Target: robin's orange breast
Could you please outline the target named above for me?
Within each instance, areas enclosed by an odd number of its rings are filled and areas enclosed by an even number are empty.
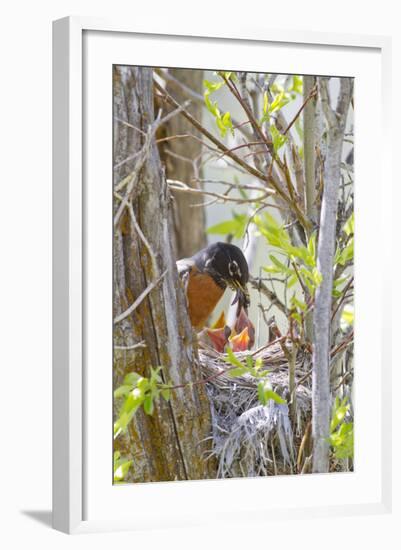
[[[204,273],[199,272],[195,266],[191,270],[189,276],[187,290],[187,294],[189,314],[192,326],[198,330],[202,329],[205,325],[208,318],[211,314],[224,292],[223,288],[216,284],[212,277]]]

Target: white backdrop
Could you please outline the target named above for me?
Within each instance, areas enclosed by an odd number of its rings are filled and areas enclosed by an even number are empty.
[[[188,23],[188,32],[195,12],[195,3],[187,13],[186,2],[153,0],[136,11],[139,1],[69,0],[39,0],[32,2],[15,0],[2,9],[1,55],[2,81],[0,88],[1,153],[1,240],[3,247],[1,277],[1,367],[3,376],[1,386],[2,451],[0,460],[2,479],[0,490],[1,522],[0,540],[5,548],[21,548],[28,544],[44,548],[85,547],[90,543],[99,549],[128,544],[147,547],[202,548],[269,546],[308,548],[338,548],[340,536],[345,536],[348,548],[358,547],[362,531],[376,549],[390,543],[390,537],[400,541],[399,525],[389,517],[349,518],[342,523],[344,534],[338,533],[338,519],[295,522],[292,530],[284,523],[272,522],[259,529],[254,526],[237,526],[228,531],[227,527],[191,531],[172,529],[166,532],[105,534],[69,538],[50,529],[43,522],[50,522],[51,492],[51,370],[50,326],[51,131],[51,20],[70,14],[167,21],[174,16]],[[241,21],[278,28],[393,35],[393,53],[394,127],[401,128],[399,90],[400,90],[401,40],[396,2],[385,0],[369,10],[366,2],[337,0],[329,12],[318,0],[287,0],[282,3],[253,0],[241,5],[225,0],[202,0],[196,13],[197,26],[204,22],[206,34],[209,21],[238,27]],[[400,478],[395,469],[395,508],[400,519]],[[396,188],[393,204],[395,220],[399,217],[400,192]],[[399,135],[394,130],[394,160],[398,158],[400,148]],[[399,441],[395,440],[394,464],[399,464],[401,458]],[[394,292],[394,311],[401,310],[400,301]],[[393,386],[400,386],[400,376],[395,368]],[[395,238],[394,260],[398,262],[399,246]],[[400,327],[394,314],[395,335]],[[389,142],[389,155],[393,146]]]

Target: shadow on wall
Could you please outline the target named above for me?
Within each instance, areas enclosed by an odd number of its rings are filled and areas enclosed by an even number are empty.
[[[22,510],[21,513],[26,516],[50,528],[52,527],[52,511],[50,510]]]

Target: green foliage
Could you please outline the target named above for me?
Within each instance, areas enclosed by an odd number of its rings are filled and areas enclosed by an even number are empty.
[[[339,241],[337,246],[334,261],[334,265],[339,264],[343,266],[352,263],[354,256],[354,214],[353,212],[344,225],[343,230],[343,234]]]
[[[259,382],[258,385],[258,399],[262,405],[266,405],[270,399],[279,404],[286,404],[286,401],[282,398],[273,390],[270,382],[266,379]]]
[[[275,153],[278,153],[279,149],[285,144],[288,138],[285,135],[281,134],[274,124],[270,124],[270,130],[272,138],[273,146]]]
[[[260,122],[262,123],[270,120],[271,116],[279,111],[286,105],[289,103],[290,99],[289,95],[282,90],[276,95],[271,103],[269,103],[268,93],[265,91],[263,98],[263,114],[262,118]]]
[[[206,107],[211,114],[215,117],[215,121],[218,128],[222,137],[224,137],[229,129],[234,136],[234,131],[232,123],[231,118],[230,112],[221,113],[221,112],[216,101],[211,102],[210,95],[217,91],[225,84],[224,81],[216,82],[211,82],[207,80],[204,80],[205,91],[204,92],[204,99]],[[230,76],[226,77],[228,79],[231,75],[231,73],[223,73],[230,75]]]
[[[297,75],[293,75],[291,84],[290,85],[287,90],[291,95],[291,96],[294,100],[297,94],[302,95],[303,93],[303,80],[302,76]]]
[[[222,71],[218,71],[216,74],[219,76],[228,80],[232,80],[233,82],[237,82],[237,77],[236,73],[231,71],[232,72]]]
[[[114,483],[119,483],[123,482],[127,474],[132,463],[132,459],[131,461],[124,457],[121,457],[121,453],[119,451],[115,451],[114,454],[113,466],[114,472]]]
[[[350,325],[351,327],[354,323],[354,310],[353,305],[349,304],[345,306],[341,316],[341,329],[343,330],[347,330]]]
[[[353,422],[346,422],[346,416],[350,408],[347,397],[341,400],[337,397],[336,397],[332,413],[332,418],[330,426],[330,433],[329,442],[337,459],[353,458],[354,450],[354,431]]]
[[[343,226],[342,231],[338,240],[334,258],[334,268],[341,265],[341,268],[345,268],[353,264],[354,256],[354,214],[351,215]],[[334,298],[340,298],[342,295],[344,286],[346,285],[349,280],[349,276],[345,275],[338,278],[333,281],[333,289],[332,293]],[[352,324],[351,321],[347,324]]]
[[[316,238],[316,232],[311,235],[306,245],[294,246],[291,241],[290,235],[284,226],[278,223],[272,215],[268,213],[255,217],[254,221],[260,233],[275,251],[268,255],[270,264],[264,266],[263,271],[280,277],[286,281],[287,290],[299,284],[304,292],[308,292],[310,299],[314,297],[316,290],[322,282],[322,276],[317,267],[316,258],[317,253]],[[339,264],[344,267],[353,263],[354,239],[353,235],[354,225],[354,219],[352,214],[345,224],[336,250],[333,269]],[[303,314],[308,310],[305,301],[300,300],[294,295],[291,299],[292,317],[301,323]],[[342,295],[344,287],[349,282],[349,275],[344,275],[333,280],[333,297],[339,299]],[[343,321],[352,324],[354,316],[346,312]]]
[[[239,239],[243,237],[247,223],[248,223],[248,217],[244,214],[239,214],[232,210],[232,219],[221,222],[212,226],[207,229],[207,234],[231,235],[234,237]]]
[[[302,245],[296,246],[292,245],[290,237],[284,226],[279,224],[270,213],[265,213],[261,216],[255,216],[255,222],[260,232],[271,246],[276,249],[277,253],[284,258],[284,262],[280,260],[275,254],[268,254],[272,264],[262,268],[267,272],[281,275],[288,279],[286,287],[290,288],[299,282],[303,288],[307,288],[312,297],[316,289],[322,281],[322,277],[316,266],[316,233],[312,234],[308,242],[307,246]]]
[[[119,412],[118,418],[114,424],[114,438],[125,432],[129,424],[139,407],[143,407],[144,412],[149,415],[153,415],[155,402],[160,396],[167,401],[170,399],[170,394],[172,383],[165,384],[161,376],[162,366],[155,369],[151,367],[151,372],[150,377],[144,377],[134,372],[129,373],[125,377],[122,385],[115,390],[114,395],[114,399],[123,399]]]
[[[263,99],[263,103],[261,123],[269,122],[273,114],[276,114],[291,101],[295,99],[298,94],[303,94],[303,81],[302,76],[294,75],[289,86],[285,89],[282,85],[276,82],[270,88],[274,98],[270,104],[269,100],[268,91],[264,92]]]
[[[247,355],[245,364],[240,361],[230,347],[227,347],[227,356],[224,360],[234,367],[228,371],[228,376],[234,378],[240,376],[249,375],[260,380],[257,387],[258,397],[259,400],[262,405],[266,405],[270,399],[279,404],[284,404],[287,402],[279,396],[273,389],[268,379],[268,371],[262,368],[263,365],[261,357],[254,360],[251,355]]]

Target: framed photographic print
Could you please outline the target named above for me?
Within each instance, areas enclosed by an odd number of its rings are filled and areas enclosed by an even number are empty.
[[[297,517],[307,514],[383,513],[390,508],[390,434],[385,431],[392,402],[383,393],[390,380],[390,353],[383,340],[384,311],[388,304],[386,260],[372,264],[372,251],[382,248],[383,258],[391,252],[382,239],[386,217],[384,200],[392,192],[382,148],[388,121],[389,41],[379,38],[270,31],[191,32],[191,36],[172,28],[167,32],[83,18],[69,18],[54,22],[54,527],[67,532],[123,528],[144,529],[158,516],[158,527],[199,524],[211,518],[261,521],[266,517]]]

